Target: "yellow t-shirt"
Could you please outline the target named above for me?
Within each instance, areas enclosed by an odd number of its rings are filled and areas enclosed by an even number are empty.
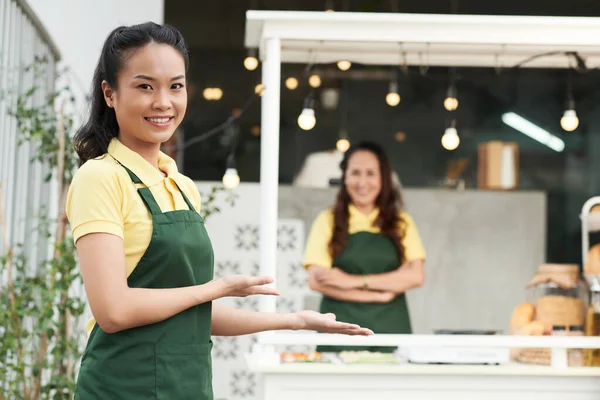
[[[311,265],[317,265],[331,268],[333,263],[329,250],[329,245],[333,232],[334,225],[333,210],[329,209],[321,212],[314,221],[306,243],[304,260],[303,264],[305,268]],[[415,222],[407,212],[400,212],[401,217],[405,223],[405,234],[402,240],[405,250],[405,261],[408,262],[419,259],[426,260],[426,253],[417,228]],[[366,231],[366,232],[379,233],[380,228],[372,225],[380,212],[377,208],[367,215],[362,213],[354,206],[350,204],[349,209],[349,234]]]
[[[148,187],[163,212],[185,209],[189,209],[178,187],[184,192],[196,210],[200,210],[201,199],[197,188],[192,180],[179,173],[175,161],[163,153],[159,154],[158,167],[166,177],[143,158],[116,139],[112,139],[108,148],[108,154],[88,161],[78,169],[72,181],[66,200],[66,212],[75,242],[83,236],[92,233],[108,233],[121,237],[124,242],[126,270],[128,277],[135,268],[149,245],[153,228],[151,216],[138,192],[136,187]],[[130,169],[144,183],[139,185],[134,184],[126,171],[116,160]],[[96,321],[92,319],[87,324],[88,334]]]

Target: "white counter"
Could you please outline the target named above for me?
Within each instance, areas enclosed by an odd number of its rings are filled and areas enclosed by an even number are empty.
[[[333,335],[295,334],[278,334],[259,337],[259,348],[253,353],[246,356],[248,369],[258,375],[262,391],[258,397],[265,400],[328,400],[332,399],[355,400],[373,399],[382,400],[402,399],[419,400],[506,400],[600,400],[600,367],[541,366],[515,363],[496,365],[425,365],[402,362],[398,364],[366,364],[308,363],[280,364],[273,346],[284,343],[311,344],[315,342],[330,342],[338,341],[353,344],[374,342],[378,345],[430,346],[493,347],[547,347],[560,351],[570,348],[600,347],[600,338],[536,337],[519,337],[501,336],[497,337],[428,335],[377,335],[371,338],[350,338]]]
[[[327,399],[362,400],[371,398],[379,400],[405,399],[416,400],[450,399],[471,400],[498,400],[502,399],[519,400],[532,400],[536,399],[553,400],[596,400],[600,398],[600,368],[573,367],[563,368],[517,364],[510,364],[497,366],[455,365],[422,365],[408,364],[386,365],[295,364],[263,365],[255,362],[248,356],[248,368],[260,376],[263,390],[260,398],[266,400],[323,400]]]

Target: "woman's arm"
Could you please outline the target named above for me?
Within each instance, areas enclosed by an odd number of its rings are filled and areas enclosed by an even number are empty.
[[[338,333],[352,335],[373,335],[372,331],[354,324],[336,321],[332,314],[322,314],[311,311],[303,311],[296,313],[264,313],[235,309],[213,302],[212,315],[212,336],[237,336],[272,330],[313,330],[328,333]]]
[[[421,286],[424,284],[425,277],[424,270],[424,261],[420,259],[416,259],[405,264],[395,270],[390,272],[378,274],[370,274],[365,276],[349,274],[337,268],[328,269],[315,270],[314,277],[318,284],[327,287],[332,287],[343,291],[356,290],[359,288],[366,288],[377,291],[391,292],[396,295]]]
[[[390,291],[394,292],[396,294],[400,294],[412,289],[420,287],[424,284],[425,280],[424,265],[424,260],[418,259],[406,263],[394,271],[386,273],[369,275],[367,277],[368,286],[370,289]]]
[[[123,330],[159,322],[196,305],[226,296],[244,296],[252,294],[278,294],[275,289],[264,285],[272,282],[272,278],[260,277],[230,276],[201,285],[169,289],[129,288],[127,282],[123,239],[117,236],[105,233],[94,233],[82,237],[77,242],[77,250],[87,297],[94,317],[102,329],[109,334]]]
[[[348,301],[370,303],[386,303],[391,301],[396,296],[392,293],[383,291],[368,290],[360,289],[360,285],[349,288],[339,287],[329,284],[325,284],[319,281],[318,278],[322,273],[326,274],[332,270],[318,266],[310,266],[308,269],[308,281],[309,287],[313,290],[321,293],[326,296],[343,301]],[[363,279],[357,276],[355,277]],[[354,278],[350,278],[354,281]]]

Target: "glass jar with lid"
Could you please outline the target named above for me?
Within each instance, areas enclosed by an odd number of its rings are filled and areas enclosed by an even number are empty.
[[[536,274],[528,284],[530,299],[535,308],[535,320],[540,321],[550,326],[581,326],[585,323],[587,288],[585,281],[580,278],[579,266],[575,264],[543,264],[538,269]]]

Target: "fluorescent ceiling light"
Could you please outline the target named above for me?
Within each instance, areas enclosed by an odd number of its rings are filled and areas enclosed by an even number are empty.
[[[562,152],[565,148],[565,144],[563,140],[536,125],[524,118],[512,112],[509,112],[502,115],[502,121],[506,124],[544,145],[558,152]]]

